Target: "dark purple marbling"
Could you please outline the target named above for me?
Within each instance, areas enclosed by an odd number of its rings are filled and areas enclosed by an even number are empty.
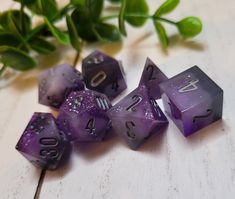
[[[165,110],[173,120],[184,135],[184,136],[188,136],[217,120],[221,119],[222,115],[223,103],[223,90],[212,80],[211,80],[199,67],[195,66],[175,76],[167,81],[160,84],[160,88],[163,93],[162,97],[165,109]]]
[[[94,90],[104,94],[110,99],[112,99],[119,95],[119,94],[127,88],[124,75],[123,68],[120,62],[119,62],[113,58],[101,52],[97,51],[95,51],[88,56],[83,60],[82,67],[82,73],[84,77],[85,82],[88,89]]]
[[[93,91],[87,90],[85,91],[72,92],[68,97],[62,106],[61,105],[60,112],[58,118],[58,122],[59,128],[63,130],[71,141],[101,141],[110,127],[111,122],[106,112],[112,106],[107,97],[100,93]]]
[[[62,160],[63,154],[67,147],[69,143],[65,136],[63,132],[58,129],[54,118],[52,114],[48,113],[34,113],[24,132],[18,142],[16,148],[19,152],[31,162],[35,165],[43,168],[52,170],[57,168],[61,160]]]
[[[65,100],[68,95],[69,95],[71,91],[84,90],[84,84],[82,76],[80,72],[71,66],[67,64],[62,64],[45,71],[39,76],[39,103],[45,105],[58,109]]]
[[[115,132],[124,138],[132,149],[137,149],[143,141],[149,137],[152,133],[156,133],[160,128],[168,124],[167,118],[165,116],[158,105],[155,99],[149,96],[147,87],[144,84],[133,91],[108,111],[108,115],[112,121],[112,126]]]
[[[155,99],[159,99],[161,98],[161,94],[159,86],[160,83],[165,81],[168,80],[167,76],[156,66],[150,58],[147,58],[144,69],[142,73],[141,79],[139,85],[139,86],[144,84],[148,88],[150,96],[154,97]]]

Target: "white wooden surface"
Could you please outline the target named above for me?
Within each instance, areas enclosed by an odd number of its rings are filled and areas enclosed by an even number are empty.
[[[235,195],[235,94],[234,80],[235,76],[235,45],[234,41],[235,29],[235,0],[208,0],[204,1],[192,0],[181,0],[181,4],[168,18],[178,19],[190,15],[201,16],[204,26],[203,33],[192,41],[183,41],[176,36],[172,36],[172,45],[167,52],[162,51],[151,23],[147,24],[144,29],[139,30],[128,27],[129,36],[123,44],[109,45],[95,45],[87,46],[83,53],[84,57],[95,48],[99,49],[123,61],[127,76],[128,88],[127,94],[137,86],[147,55],[158,64],[158,65],[168,76],[172,76],[194,65],[198,65],[224,89],[224,115],[222,120],[213,124],[187,139],[183,137],[171,120],[166,131],[157,136],[154,136],[149,140],[137,151],[130,150],[121,139],[115,136],[109,136],[104,142],[86,145],[81,145],[74,147],[72,157],[66,166],[54,172],[47,172],[42,187],[40,198],[47,199],[57,198],[62,199],[72,198],[93,199],[182,199],[186,198],[195,199],[233,199]],[[0,90],[0,159],[0,198],[33,198],[38,181],[40,172],[24,159],[14,148],[17,141],[29,119],[34,111],[49,111],[46,107],[37,104],[37,87],[36,76],[39,71],[32,71],[19,77],[8,87]],[[55,53],[53,57],[48,57],[41,61],[40,65],[49,65],[64,62],[72,63],[75,56],[74,50],[65,49],[63,54]],[[152,12],[162,1],[149,0]],[[12,5],[10,0],[1,1],[1,10]],[[174,35],[177,30],[167,25],[169,35]],[[76,67],[80,68],[80,61]]]

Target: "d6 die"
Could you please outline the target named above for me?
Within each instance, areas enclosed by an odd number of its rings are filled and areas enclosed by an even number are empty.
[[[165,110],[173,120],[178,127],[182,132],[184,136],[188,136],[192,134],[198,130],[208,125],[222,117],[223,97],[223,90],[204,73],[201,69],[196,66],[191,68],[160,84],[160,87],[163,93],[162,97]]]
[[[16,146],[16,149],[24,156],[35,165],[47,169],[56,169],[61,161],[63,154],[68,146],[68,141],[65,136],[64,133],[57,128],[54,117],[49,113],[34,113],[30,121],[21,137]]]
[[[143,85],[136,89],[109,110],[108,113],[112,121],[112,127],[116,133],[123,137],[127,142],[129,146],[133,149],[137,149],[143,141],[149,137],[153,133],[158,131],[163,126],[168,124],[167,118],[165,116],[158,105],[155,99],[151,97],[149,97],[147,87]]]
[[[110,99],[114,98],[127,88],[127,86],[124,78],[123,69],[120,63],[116,60],[109,56],[97,51],[95,51],[83,60],[82,67],[82,73],[84,77],[85,82],[88,89],[94,90],[104,94]]]
[[[139,86],[144,84],[148,88],[150,96],[154,97],[155,99],[159,99],[161,98],[161,94],[159,86],[160,83],[165,81],[168,80],[167,76],[149,59],[149,58],[147,58],[143,72],[141,78],[139,85]]]
[[[80,72],[71,66],[67,64],[62,64],[52,68],[42,73],[39,78],[39,103],[45,105],[58,109],[64,101],[71,91],[78,90],[84,90],[84,85],[82,76]]]
[[[58,117],[58,122],[59,126],[66,134],[71,141],[101,141],[110,127],[110,120],[106,113],[106,112],[111,106],[111,105],[107,97],[104,95],[94,91],[86,90],[87,91],[72,92],[61,107],[60,109],[60,113]]]

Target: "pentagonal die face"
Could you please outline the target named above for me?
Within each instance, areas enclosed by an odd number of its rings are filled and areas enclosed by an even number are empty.
[[[62,104],[70,93],[72,91],[78,90],[76,91],[84,90],[84,85],[82,76],[80,72],[71,66],[67,64],[63,64],[56,67],[54,67],[42,73],[39,77],[39,103],[45,105],[58,109]]]
[[[161,94],[159,85],[160,83],[165,81],[169,79],[167,77],[153,62],[153,61],[148,58],[147,58],[143,72],[141,78],[139,85],[141,85],[145,84],[149,91],[149,95],[155,98],[155,99],[159,99],[161,98]]]
[[[96,51],[95,51],[83,60],[82,67],[82,72],[87,88],[97,91],[106,95],[109,99],[113,99],[114,98],[127,88],[123,72],[123,69],[120,63],[116,60],[111,57],[108,56],[103,53]]]
[[[35,165],[47,169],[56,169],[58,166],[61,160],[66,147],[68,147],[68,142],[63,132],[58,129],[56,125],[54,117],[49,113],[34,113],[30,121],[21,137],[16,146],[16,149],[31,162]]]
[[[223,90],[214,82],[200,69],[196,66],[191,68],[160,84],[160,87],[163,93],[162,97],[164,106],[166,111],[176,124],[185,136],[189,136],[200,129],[210,124],[215,121],[219,120],[222,116],[223,102]]]
[[[123,99],[109,110],[108,113],[112,121],[112,127],[116,133],[125,139],[129,146],[133,149],[137,149],[143,141],[149,137],[153,133],[157,132],[162,127],[168,123],[167,119],[157,104],[154,98],[149,97],[147,88],[144,86],[140,86]]]
[[[65,132],[71,141],[101,141],[110,127],[110,120],[106,112],[111,106],[110,102],[106,96],[97,92],[93,91],[85,90],[87,91],[72,92],[61,107],[60,109],[60,113],[58,117],[58,124],[60,128]]]

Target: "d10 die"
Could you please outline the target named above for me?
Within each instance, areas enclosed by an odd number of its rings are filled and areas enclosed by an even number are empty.
[[[222,117],[223,97],[223,90],[214,82],[201,70],[196,66],[191,68],[160,84],[160,87],[163,93],[162,97],[165,109],[165,110],[173,120],[181,131],[183,132],[184,136],[188,136],[200,129],[208,125]]]
[[[39,77],[39,103],[45,105],[58,109],[65,100],[68,95],[69,95],[71,91],[78,90],[84,90],[84,86],[83,79],[81,73],[71,66],[67,64],[63,64],[56,67],[50,69],[42,73]]]
[[[124,77],[122,65],[116,60],[100,52],[96,51],[95,51],[83,60],[82,67],[82,71],[86,85],[87,88],[106,94],[106,95],[109,99],[113,99],[114,98],[127,88],[127,86]]]
[[[151,97],[149,97],[147,88],[144,85],[137,88],[109,110],[108,113],[112,121],[112,126],[115,132],[124,138],[132,149],[137,149],[143,141],[149,137],[153,133],[157,131],[162,127],[168,123],[167,119],[161,110],[157,103],[155,99]]]
[[[104,95],[94,91],[86,90],[87,91],[72,92],[61,107],[60,109],[60,113],[58,117],[58,122],[59,126],[66,134],[71,141],[101,141],[110,127],[110,120],[106,113],[106,112],[111,106],[111,105],[107,97]]]
[[[56,125],[54,117],[49,113],[34,113],[30,121],[21,137],[16,146],[16,149],[31,162],[35,165],[47,169],[55,169],[57,168],[68,145],[69,144],[63,132],[58,129]]]
[[[155,99],[159,99],[161,98],[161,94],[159,86],[160,83],[165,81],[168,80],[167,76],[149,59],[149,58],[147,58],[143,72],[141,78],[139,85],[139,86],[144,84],[145,85],[146,85],[149,91],[150,96],[154,97]]]

